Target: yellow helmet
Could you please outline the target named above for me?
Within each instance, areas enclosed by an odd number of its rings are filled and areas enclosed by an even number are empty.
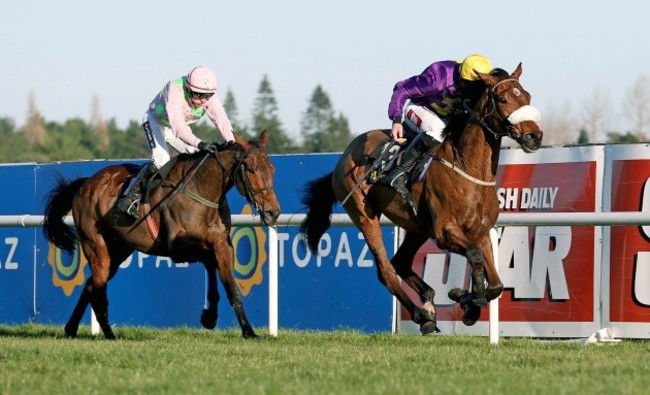
[[[460,74],[462,79],[472,81],[476,80],[480,77],[474,71],[482,73],[488,73],[492,71],[493,65],[487,57],[478,54],[474,54],[465,58],[462,62],[460,66]]]

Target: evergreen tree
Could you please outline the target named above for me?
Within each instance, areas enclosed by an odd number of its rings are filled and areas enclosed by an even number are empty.
[[[109,135],[108,126],[102,115],[100,101],[98,95],[93,95],[91,103],[91,115],[90,122],[93,129],[96,134],[97,134],[98,148],[103,151],[107,150],[110,144],[110,140]]]
[[[266,75],[265,74],[258,88],[253,110],[253,134],[257,134],[263,130],[269,131],[269,141],[266,149],[270,153],[288,153],[295,152],[295,148],[292,142],[283,130],[282,124],[277,114],[278,108],[274,93]]]
[[[589,134],[585,128],[584,127],[580,129],[577,143],[580,144],[587,144],[590,142],[589,135]]]
[[[226,112],[232,124],[235,133],[241,136],[246,139],[250,139],[250,134],[245,124],[240,121],[239,116],[239,112],[234,95],[231,89],[228,87],[224,101],[223,105]]]
[[[351,137],[348,120],[342,115],[335,115],[330,98],[319,84],[313,92],[306,111],[303,115],[301,123],[301,134],[303,138],[303,150],[306,152],[339,152],[344,150],[350,142]]]
[[[43,124],[43,120],[37,108],[33,91],[29,91],[28,108],[27,118],[23,130],[28,148],[31,148],[35,146],[44,146],[47,142],[47,132]]]

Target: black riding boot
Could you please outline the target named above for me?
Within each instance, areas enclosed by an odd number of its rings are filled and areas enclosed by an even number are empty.
[[[117,209],[128,214],[137,219],[139,218],[137,211],[139,206],[141,191],[145,180],[146,180],[157,171],[156,167],[151,161],[142,167],[139,172],[130,183],[128,188],[119,200],[117,204]]]
[[[400,162],[391,172],[380,179],[381,183],[386,184],[394,188],[399,195],[409,203],[415,213],[417,213],[415,203],[413,197],[406,184],[410,175],[412,168],[427,151],[439,143],[437,140],[425,133],[420,133],[411,143],[407,148],[402,157]]]

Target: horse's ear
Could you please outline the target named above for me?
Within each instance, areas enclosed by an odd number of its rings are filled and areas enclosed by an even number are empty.
[[[248,142],[239,135],[235,134],[234,136],[235,140],[236,143],[245,150],[247,150],[249,146]]]
[[[511,78],[518,79],[522,73],[522,63],[520,62],[517,67],[516,69],[511,76]]]
[[[269,138],[268,133],[266,129],[264,129],[261,133],[259,137],[259,144],[262,149],[265,149],[266,146]]]
[[[476,72],[480,78],[485,84],[489,86],[493,86],[498,82],[498,78],[488,73],[484,73]]]

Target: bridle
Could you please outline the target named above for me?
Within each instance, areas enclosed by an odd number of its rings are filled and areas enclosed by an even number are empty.
[[[186,188],[189,181],[207,158],[211,156],[215,158],[221,168],[228,176],[232,183],[236,185],[237,181],[237,176],[239,175],[243,185],[244,194],[243,195],[246,200],[255,210],[255,215],[259,214],[262,208],[260,203],[255,202],[254,197],[259,194],[274,189],[270,186],[266,186],[258,190],[254,190],[246,174],[248,171],[245,165],[245,158],[252,152],[260,150],[259,148],[254,148],[245,153],[240,150],[236,152],[235,158],[236,162],[229,173],[228,168],[217,155],[207,153],[201,161],[196,163],[192,168],[189,174],[180,185],[169,185],[176,188],[177,192],[182,193],[195,200],[211,208],[220,209],[226,198],[225,192],[222,196],[219,202],[214,202]],[[171,198],[167,205],[172,203],[176,195]]]
[[[488,101],[488,108],[484,117],[481,116],[472,109],[469,104],[469,99],[465,99],[463,102],[463,107],[471,116],[477,120],[484,129],[492,134],[494,138],[498,140],[502,137],[507,136],[511,137],[513,140],[517,140],[521,137],[522,133],[510,120],[510,115],[506,116],[501,109],[498,104],[499,97],[495,93],[496,88],[504,83],[513,82],[518,82],[518,80],[513,78],[508,78],[498,82],[490,89]],[[497,117],[499,123],[504,125],[505,129],[500,132],[495,131],[489,126],[485,120],[493,115]],[[513,113],[517,111],[516,109]]]
[[[255,201],[254,198],[257,195],[274,189],[272,186],[266,186],[257,190],[254,190],[246,174],[249,171],[246,167],[245,162],[245,158],[253,152],[258,151],[262,151],[258,148],[253,148],[245,154],[241,151],[238,151],[236,158],[237,162],[231,174],[232,180],[235,184],[237,175],[240,175],[244,191],[244,197],[254,209],[257,215],[262,209],[261,204]]]

